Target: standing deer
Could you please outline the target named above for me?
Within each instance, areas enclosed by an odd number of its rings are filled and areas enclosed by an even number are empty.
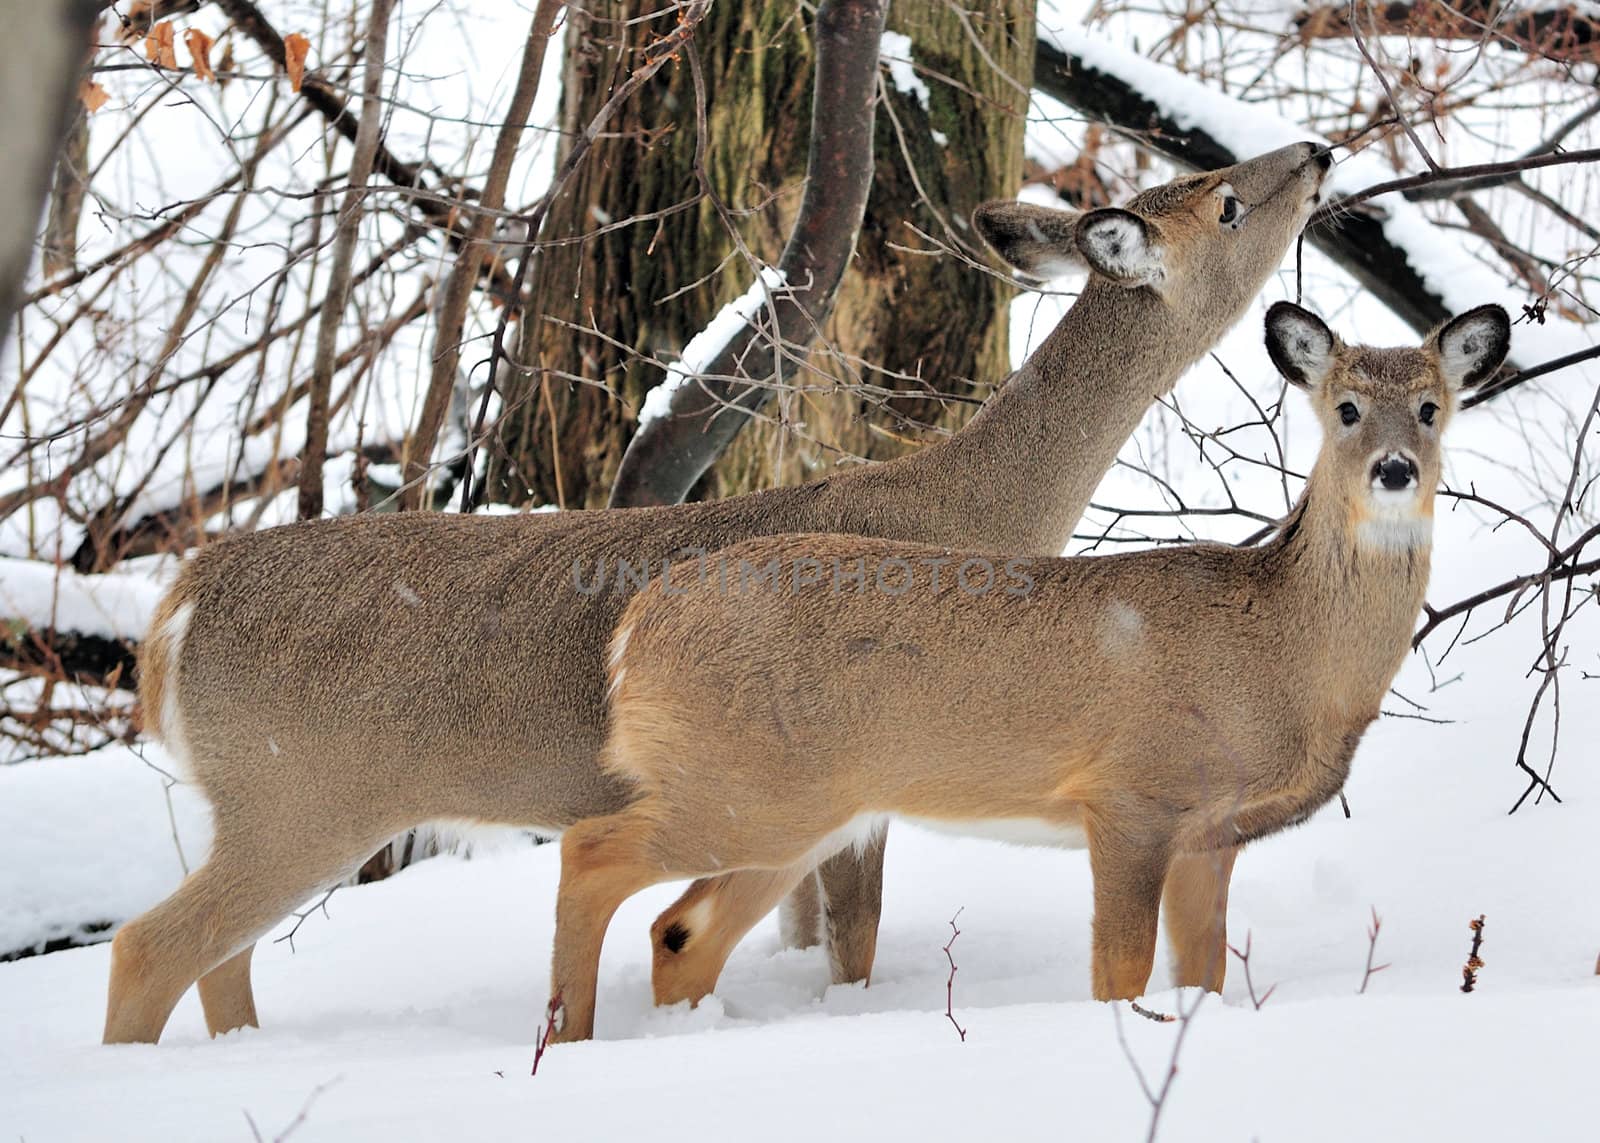
[[[140,654],[140,693],[147,720],[214,807],[213,853],[169,898],[121,929],[113,943],[105,1042],[156,1041],[177,999],[196,979],[211,1034],[257,1022],[249,975],[253,942],[317,889],[338,880],[395,833],[427,820],[456,819],[557,831],[626,806],[632,788],[598,765],[605,719],[605,646],[632,592],[619,574],[608,589],[591,590],[599,567],[648,566],[676,554],[778,533],[832,531],[1040,554],[1060,552],[1095,486],[1148,407],[1243,314],[1303,225],[1331,162],[1325,149],[1305,143],[1144,191],[1125,206],[1074,214],[1012,203],[986,204],[974,217],[979,230],[1013,267],[1039,277],[1076,264],[1091,271],[1081,295],[1044,343],[959,434],[898,461],[839,472],[807,485],[675,507],[484,518],[431,514],[371,515],[290,525],[213,544],[191,558],[159,608]],[[881,884],[881,838],[863,862],[848,854],[823,870],[835,980],[864,980],[872,967]],[[772,884],[747,878],[694,886],[685,901],[713,914],[728,947],[780,900]],[[658,999],[684,999],[721,968],[692,954],[673,961],[691,971],[656,979]]]
[[[550,1007],[558,1040],[591,1036],[599,946],[613,910],[633,892],[662,880],[746,871],[788,884],[884,814],[1088,849],[1094,887],[1092,986],[1096,999],[1138,998],[1149,980],[1163,898],[1179,983],[1220,990],[1224,973],[1226,896],[1235,855],[1244,844],[1300,822],[1343,787],[1355,750],[1408,650],[1427,584],[1441,437],[1461,389],[1490,377],[1508,352],[1509,319],[1499,306],[1481,306],[1447,323],[1419,348],[1346,347],[1311,312],[1279,302],[1267,314],[1267,349],[1285,379],[1307,391],[1326,438],[1303,495],[1270,542],[1252,549],[1205,543],[1112,556],[1009,561],[1001,578],[993,560],[940,548],[851,536],[789,536],[754,540],[716,553],[717,575],[690,563],[630,602],[614,639],[610,663],[611,725],[601,764],[634,795],[621,812],[577,823],[564,834]],[[707,936],[693,910],[680,914],[660,957],[686,956]]]

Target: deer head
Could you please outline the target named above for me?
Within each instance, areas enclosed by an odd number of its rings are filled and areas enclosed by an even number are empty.
[[[1219,315],[1230,325],[1262,287],[1315,205],[1332,159],[1326,146],[1301,142],[1219,170],[1183,177],[1143,192],[1124,205],[1079,212],[1010,201],[984,203],[973,215],[979,232],[1005,261],[1024,275],[1040,280],[1087,268],[1092,276],[1118,288],[1151,290],[1173,314],[1198,328],[1211,328]]]
[[[1307,391],[1326,435],[1312,480],[1318,494],[1339,497],[1363,540],[1386,547],[1407,548],[1429,541],[1434,491],[1440,480],[1440,436],[1455,409],[1458,392],[1492,377],[1509,349],[1510,323],[1505,310],[1498,305],[1482,305],[1448,321],[1417,348],[1347,347],[1316,315],[1286,301],[1268,309],[1265,345],[1283,378]]]

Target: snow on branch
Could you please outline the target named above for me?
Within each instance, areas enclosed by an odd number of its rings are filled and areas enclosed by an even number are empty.
[[[670,415],[673,396],[693,376],[709,372],[709,367],[756,317],[757,312],[786,281],[785,273],[774,267],[762,267],[757,279],[745,293],[722,308],[706,327],[693,337],[683,349],[679,361],[668,366],[665,379],[648,393],[638,415],[639,429],[662,417]]]
[[[1317,136],[1295,122],[1228,95],[1077,27],[1054,30],[1040,27],[1035,84],[1038,90],[1132,137],[1140,145],[1196,170],[1228,166],[1244,157]],[[1418,332],[1427,332],[1451,315],[1485,302],[1500,301],[1518,313],[1527,297],[1475,260],[1456,238],[1439,232],[1416,205],[1398,193],[1383,194],[1360,211],[1338,212],[1337,198],[1358,195],[1395,177],[1374,155],[1366,152],[1345,157],[1331,174],[1327,191],[1336,207],[1322,213],[1324,224],[1308,229],[1307,238]],[[1570,323],[1519,327],[1515,353],[1519,363],[1585,348],[1590,341]]]
[[[774,390],[766,383],[783,372],[779,354],[790,360],[811,342],[830,312],[864,216],[873,173],[874,102],[887,0],[825,0],[817,9],[815,28],[816,54],[812,128],[805,189],[792,232],[773,274],[788,287],[769,301],[773,320],[742,338],[736,326],[725,342],[712,331],[733,320],[726,309],[685,348],[680,380],[663,396],[649,395],[637,431],[622,460],[610,502],[615,507],[680,502]],[[765,272],[744,298],[762,300],[770,289]],[[720,342],[720,350],[701,361],[701,352]],[[691,372],[697,375],[695,384],[684,383]],[[755,306],[738,321],[747,324]]]

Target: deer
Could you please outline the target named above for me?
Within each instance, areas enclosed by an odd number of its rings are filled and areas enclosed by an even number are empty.
[[[1220,991],[1225,974],[1226,904],[1233,862],[1243,846],[1301,822],[1343,787],[1358,744],[1407,654],[1428,581],[1434,497],[1441,470],[1440,441],[1461,390],[1491,377],[1509,350],[1510,322],[1502,307],[1487,304],[1448,321],[1417,348],[1348,347],[1313,312],[1279,301],[1266,314],[1266,348],[1282,377],[1307,393],[1324,437],[1302,495],[1268,542],[1254,548],[1206,542],[1106,556],[1010,560],[876,537],[820,535],[757,538],[680,566],[629,602],[609,655],[610,728],[601,763],[633,796],[619,812],[579,822],[563,834],[549,1017],[554,1041],[591,1036],[600,943],[614,909],[633,892],[663,880],[744,872],[790,883],[887,814],[957,831],[1087,849],[1093,884],[1091,983],[1096,1000],[1136,999],[1146,992],[1163,906],[1179,984]],[[693,909],[679,915],[658,954],[682,957],[708,936]]]
[[[422,822],[448,820],[520,827],[551,835],[626,806],[632,788],[598,764],[605,726],[605,647],[635,586],[622,569],[776,533],[837,532],[1041,554],[1060,552],[1097,483],[1149,406],[1247,310],[1304,225],[1332,162],[1325,147],[1307,142],[1144,190],[1124,205],[1076,213],[1004,201],[977,209],[974,226],[1017,273],[1040,280],[1072,267],[1089,271],[1082,292],[1048,337],[959,432],[900,459],[724,500],[663,507],[481,517],[401,512],[302,522],[222,540],[192,554],[159,606],[140,651],[139,690],[147,727],[211,804],[215,837],[210,855],[167,899],[120,928],[112,943],[104,1042],[157,1042],[178,998],[195,982],[211,1035],[258,1023],[249,967],[255,941],[318,889],[337,882],[391,837]],[[882,838],[821,868],[833,978],[864,981],[870,975],[881,896]],[[773,885],[694,885],[682,906],[716,910],[728,947],[780,901]],[[721,969],[720,961],[655,980],[656,996],[670,1003]]]

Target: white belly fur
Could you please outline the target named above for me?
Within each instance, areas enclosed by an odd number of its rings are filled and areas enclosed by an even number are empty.
[[[1074,849],[1087,848],[1086,832],[1079,826],[1053,822],[1038,818],[1015,818],[968,820],[943,820],[912,817],[904,820],[934,832],[993,840],[1015,845]]]

